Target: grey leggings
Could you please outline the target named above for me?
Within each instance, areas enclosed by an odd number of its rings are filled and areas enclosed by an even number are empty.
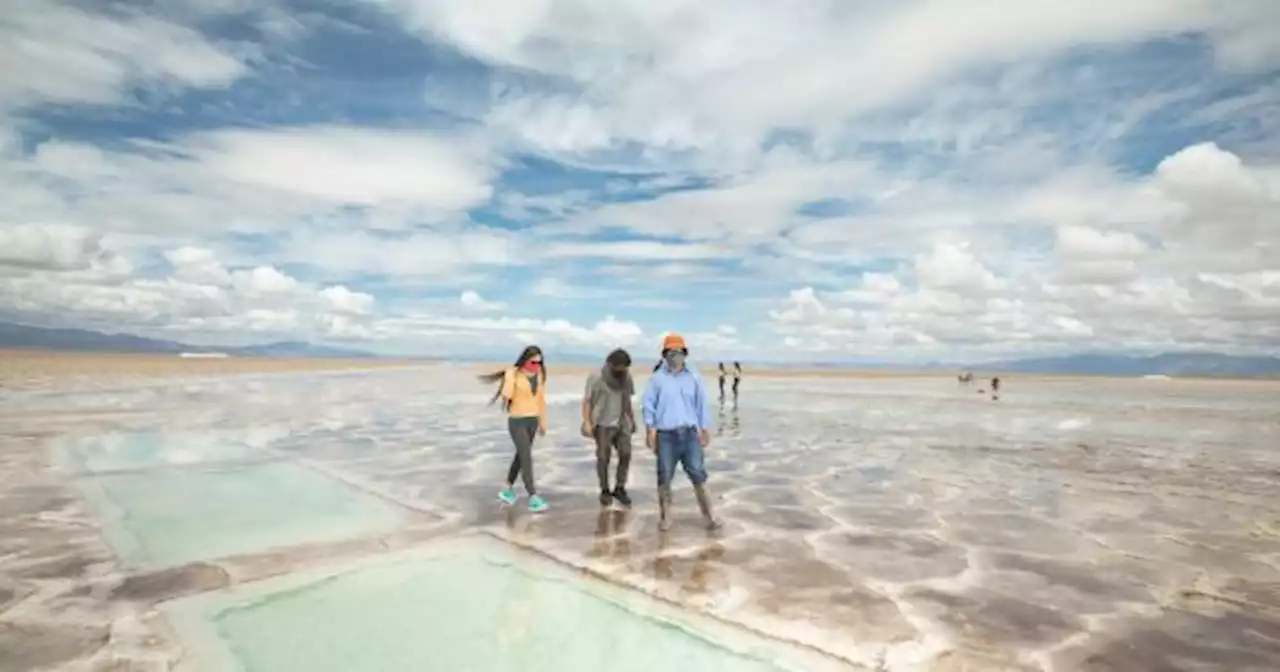
[[[531,496],[536,494],[532,461],[531,449],[538,430],[539,422],[538,417],[510,417],[509,422],[509,432],[515,446],[515,453],[508,474],[507,483],[513,485],[518,477],[522,477],[524,486],[527,492]]]

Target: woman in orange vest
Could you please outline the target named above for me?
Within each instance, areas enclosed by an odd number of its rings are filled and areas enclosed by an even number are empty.
[[[522,352],[512,367],[479,377],[482,381],[488,383],[502,382],[490,403],[503,399],[503,406],[508,415],[508,429],[516,450],[507,477],[506,486],[497,496],[504,504],[513,505],[518,501],[514,486],[517,477],[521,477],[529,498],[528,509],[537,514],[549,508],[544,499],[537,494],[533,470],[532,447],[536,436],[546,436],[546,400],[545,391],[547,375],[542,352],[537,346],[528,346]]]

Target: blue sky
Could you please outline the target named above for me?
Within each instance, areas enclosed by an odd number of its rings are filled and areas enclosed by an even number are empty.
[[[1090,350],[1280,352],[1280,46],[1280,9],[1271,1],[1079,3],[914,0],[884,5],[814,0],[784,6],[768,1],[404,0],[29,2],[0,19],[0,33],[19,67],[0,73],[0,173],[8,192],[0,205],[0,319],[116,330],[197,342],[232,343],[302,338],[392,353],[503,354],[531,341],[566,354],[655,349],[663,332],[680,331],[703,357],[778,360],[954,360]]]

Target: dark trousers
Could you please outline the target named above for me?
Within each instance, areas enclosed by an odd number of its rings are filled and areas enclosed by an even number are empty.
[[[632,454],[631,443],[631,434],[618,427],[609,427],[597,426],[594,430],[594,436],[596,443],[596,468],[601,492],[612,491],[609,485],[608,474],[612,453],[616,450],[618,457],[618,462],[615,481],[615,488],[625,490],[627,482]]]
[[[515,447],[515,453],[508,474],[507,483],[513,485],[518,477],[522,477],[524,487],[530,496],[536,494],[531,449],[538,431],[539,421],[538,417],[511,417],[509,421],[509,431]]]

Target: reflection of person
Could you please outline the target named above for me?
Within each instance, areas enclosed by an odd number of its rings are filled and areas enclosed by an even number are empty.
[[[501,398],[508,415],[508,428],[515,447],[515,453],[507,477],[506,486],[497,497],[510,506],[517,500],[514,484],[518,476],[522,478],[524,487],[529,497],[528,506],[530,511],[537,513],[547,510],[547,503],[536,493],[532,459],[532,447],[535,437],[546,433],[546,407],[545,386],[547,375],[541,350],[536,346],[525,347],[513,366],[504,370],[481,376],[482,381],[492,383],[502,381],[490,404]]]
[[[631,556],[630,539],[626,532],[628,512],[621,510],[601,509],[597,517],[597,524],[593,543],[587,557],[600,559],[604,557],[614,561],[627,562]]]
[[[732,392],[735,402],[737,401],[739,392],[739,387],[742,376],[742,371],[740,362],[736,361],[733,364],[733,371]]]
[[[663,340],[662,351],[663,361],[648,382],[642,401],[644,420],[647,428],[646,444],[656,452],[658,490],[660,513],[660,531],[670,529],[671,483],[678,461],[693,485],[699,507],[708,527],[714,529],[720,525],[714,517],[705,484],[709,476],[705,469],[703,448],[709,444],[711,420],[705,385],[700,375],[686,366],[687,348],[682,336],[671,334]]]
[[[632,503],[626,489],[631,457],[631,437],[636,427],[632,398],[634,394],[634,382],[629,371],[631,359],[626,350],[618,349],[610,353],[602,370],[589,376],[582,401],[582,433],[584,437],[594,438],[596,446],[596,466],[600,490],[599,501],[602,506],[607,506],[615,500],[627,507]],[[611,454],[616,451],[619,458],[614,486],[610,489],[608,474]]]

